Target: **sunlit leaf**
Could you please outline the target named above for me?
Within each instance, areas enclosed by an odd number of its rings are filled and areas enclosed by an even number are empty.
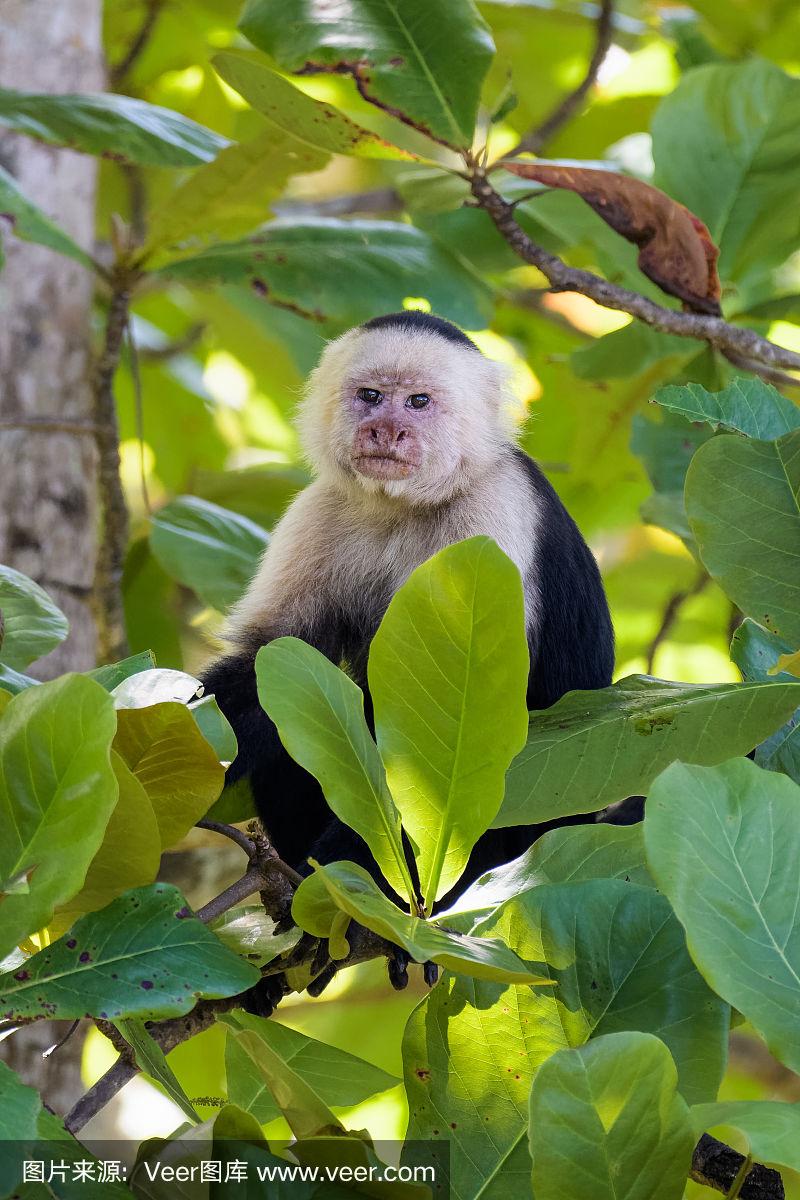
[[[661,388],[653,398],[654,402],[667,411],[678,414],[692,422],[703,422],[715,429],[743,433],[752,438],[764,440],[775,439],[800,427],[800,408],[770,385],[757,378],[738,378],[720,392],[713,393],[697,383]]]
[[[2,616],[2,638],[0,642],[0,659],[4,665],[16,671],[22,670],[60,644],[67,635],[69,626],[66,618],[42,588],[22,573],[10,567],[0,565],[0,612]]]
[[[650,869],[685,928],[691,955],[712,987],[746,1017],[765,1038],[775,1056],[792,1069],[800,1069],[800,1047],[796,1034],[796,1017],[800,1007],[800,926],[795,919],[800,903],[800,881],[797,870],[800,848],[800,788],[788,779],[741,758],[711,769],[674,764],[659,777],[648,796],[645,820],[645,839]]]
[[[450,546],[416,569],[392,600],[370,647],[369,684],[374,705],[376,736],[391,791],[415,849],[421,892],[428,908],[458,880],[480,835],[489,827],[502,802],[506,769],[525,741],[527,719],[526,696],[529,668],[522,584],[518,569],[490,538],[474,538]]]

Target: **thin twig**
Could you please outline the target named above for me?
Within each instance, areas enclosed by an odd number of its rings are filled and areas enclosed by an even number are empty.
[[[153,362],[163,362],[187,353],[195,347],[205,333],[207,327],[205,322],[199,321],[191,324],[181,336],[158,346],[140,346],[139,351],[139,356],[142,361]]]
[[[42,1058],[47,1058],[64,1046],[76,1031],[81,1023],[81,1018],[74,1020],[62,1038],[47,1049],[42,1054]]]
[[[800,354],[776,345],[750,329],[729,324],[723,318],[668,309],[631,290],[620,287],[588,271],[567,266],[561,259],[534,243],[515,220],[513,208],[490,184],[483,166],[466,155],[472,192],[480,206],[487,212],[501,235],[522,260],[538,267],[555,291],[573,291],[587,296],[602,306],[627,313],[660,332],[706,342],[723,353],[732,352],[754,364],[800,371]]]
[[[124,269],[117,268],[114,275],[102,350],[95,369],[93,381],[94,418],[99,459],[98,484],[103,523],[95,569],[94,598],[98,631],[98,658],[101,663],[120,660],[128,653],[121,588],[122,573],[128,538],[128,511],[120,476],[119,431],[113,384],[120,358],[129,311],[130,289],[133,281]]]
[[[121,82],[131,69],[146,47],[152,35],[161,10],[164,4],[164,0],[147,0],[144,17],[139,28],[121,59],[109,68],[109,79],[112,89],[116,90]]]
[[[695,582],[688,588],[677,591],[667,601],[659,628],[651,642],[647,652],[647,674],[652,673],[656,653],[672,629],[679,615],[681,607],[690,599],[701,593],[710,582],[710,578],[705,572],[701,572]]]
[[[525,135],[511,153],[515,155],[523,153],[541,154],[546,145],[577,111],[596,81],[597,75],[611,45],[613,33],[613,0],[602,0],[596,25],[595,44],[585,75],[576,88],[561,100],[547,117],[535,128]]]
[[[212,831],[228,838],[242,848],[250,859],[254,858],[255,850],[254,841],[245,833],[231,825],[208,819],[204,819],[197,822],[197,827]]]

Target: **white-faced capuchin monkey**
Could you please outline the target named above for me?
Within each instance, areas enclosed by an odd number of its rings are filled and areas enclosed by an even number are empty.
[[[479,534],[490,535],[518,566],[524,583],[527,631],[531,665],[527,697],[529,709],[545,709],[570,690],[603,688],[612,682],[613,632],[599,570],[578,529],[537,465],[515,445],[509,422],[504,368],[484,356],[464,333],[445,320],[416,310],[378,317],[330,342],[310,378],[300,412],[302,443],[317,478],[294,501],[277,526],[257,575],[230,617],[226,635],[236,649],[210,666],[203,680],[236,732],[240,752],[229,770],[229,782],[248,776],[258,812],[280,856],[303,872],[309,854],[324,863],[347,858],[378,874],[364,841],[329,811],[316,780],[290,759],[257,699],[254,660],[257,649],[274,638],[290,634],[312,644],[337,664],[343,662],[365,692],[367,716],[371,717],[366,670],[369,645],[395,591],[417,566],[448,544]],[[549,825],[489,831],[476,845],[462,881],[437,907],[444,908],[482,872],[522,853]]]

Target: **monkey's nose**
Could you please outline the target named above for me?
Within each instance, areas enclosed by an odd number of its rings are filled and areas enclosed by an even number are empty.
[[[393,450],[406,439],[407,433],[406,429],[392,424],[381,423],[369,426],[369,435],[370,441],[374,448],[384,452]]]

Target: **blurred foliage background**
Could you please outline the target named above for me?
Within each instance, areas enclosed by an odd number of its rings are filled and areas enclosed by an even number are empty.
[[[400,285],[381,278],[380,264],[356,272],[342,255],[339,293],[329,312],[322,293],[311,318],[236,281],[211,290],[183,281],[152,280],[133,305],[138,364],[127,351],[117,382],[124,482],[133,522],[123,587],[131,654],[152,647],[159,665],[196,671],[213,652],[222,616],[165,572],[150,546],[150,515],[180,494],[198,495],[270,528],[307,477],[291,423],[298,396],[326,338],[388,306],[384,299],[440,312],[464,325],[483,351],[512,367],[521,442],[545,470],[598,557],[608,590],[618,639],[617,675],[646,670],[669,679],[704,682],[739,678],[727,652],[737,615],[721,591],[700,570],[678,535],[646,522],[679,490],[690,454],[706,433],[661,413],[648,403],[660,385],[694,380],[718,391],[736,372],[696,342],[665,337],[575,294],[548,294],[543,276],[515,259],[482,213],[461,205],[459,186],[424,165],[335,155],[322,169],[256,181],[242,203],[241,230],[264,220],[387,220],[423,230],[446,257],[447,273]],[[791,74],[800,71],[800,8],[790,0],[698,0],[690,6],[622,0],[613,15],[613,41],[583,109],[547,146],[548,158],[604,161],[648,179],[653,173],[651,130],[660,117],[674,139],[695,136],[673,95],[702,64],[766,61]],[[230,48],[261,59],[237,29],[241,0],[108,0],[104,39],[113,90],[171,108],[238,142],[263,133],[264,121],[212,68],[212,57]],[[511,150],[582,78],[596,38],[597,6],[576,0],[496,0],[478,5],[499,51],[484,88],[482,125],[493,157]],[[418,995],[387,993],[382,967],[375,963],[346,973],[318,1001],[292,996],[281,1007],[278,1019],[399,1073],[401,1028]],[[762,256],[763,270],[722,271],[724,310],[789,348],[800,350],[800,260],[788,252],[798,244],[797,211],[782,200],[770,213],[762,235],[778,249]],[[561,194],[524,207],[540,241],[575,264],[664,300],[635,269],[635,253],[574,196]],[[102,161],[99,187],[98,243],[112,243],[119,216],[143,240],[149,220],[168,209],[179,172]],[[361,99],[351,79],[333,74],[293,78],[296,85],[400,146],[455,166],[456,157]],[[739,1031],[721,1098],[800,1098],[800,1082]],[[170,1060],[190,1096],[214,1097],[222,1088],[222,1032],[216,1028],[175,1051]],[[358,1120],[378,1137],[399,1136],[404,1126],[399,1088],[366,1105]],[[127,1089],[126,1132],[139,1137],[168,1122],[152,1104],[145,1114]],[[86,1044],[86,1083],[100,1075],[111,1052],[95,1032]],[[715,191],[715,167],[697,152],[693,194]],[[751,96],[753,126],[775,129],[766,91]],[[684,194],[662,155],[659,182],[709,220]],[[800,108],[793,92],[787,108],[785,137],[795,137]],[[310,257],[303,283],[310,298],[319,282]]]

